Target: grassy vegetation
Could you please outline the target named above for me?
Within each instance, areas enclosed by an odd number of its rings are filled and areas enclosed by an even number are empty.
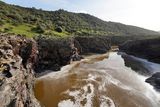
[[[29,37],[33,37],[33,36],[38,34],[32,31],[31,30],[33,26],[27,24],[23,24],[17,25],[15,26],[10,23],[5,23],[4,25],[0,26],[0,31],[4,33],[12,33],[25,35]]]
[[[36,25],[27,24],[25,23],[17,25],[14,25],[10,23],[4,23],[4,24],[0,26],[0,32],[7,33],[11,33],[24,35],[28,37],[33,37],[40,34],[49,35],[53,35],[59,37],[65,37],[71,34],[69,34],[69,33],[65,31],[61,32],[57,32],[53,29],[54,30],[45,30],[45,32],[41,33],[37,33],[36,30],[32,30],[37,27],[36,26]]]
[[[33,37],[33,36],[41,34],[46,35],[51,35],[57,37],[65,37],[70,35],[74,35],[87,36],[85,35],[91,36],[89,35],[96,36],[104,35],[107,36],[123,36],[142,35],[158,35],[158,33],[156,32],[137,27],[125,25],[120,23],[108,22],[102,20],[88,14],[68,12],[64,10],[52,11],[44,11],[40,9],[30,8],[26,8],[18,6],[12,5],[7,4],[1,1],[0,2],[0,32],[4,32],[11,33],[27,35],[29,37]]]

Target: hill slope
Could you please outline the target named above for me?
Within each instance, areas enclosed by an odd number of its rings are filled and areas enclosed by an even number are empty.
[[[67,11],[62,10],[54,11],[45,11],[38,9],[40,10],[33,8],[26,8],[18,6],[12,5],[7,4],[1,1],[0,2],[0,31],[3,32],[15,33],[20,34],[24,34],[32,36],[37,34],[54,35],[58,36],[73,35],[120,35],[124,36],[135,35],[157,35],[158,33],[153,31],[133,26],[125,25],[120,23],[108,22],[102,20],[88,14],[67,12]]]

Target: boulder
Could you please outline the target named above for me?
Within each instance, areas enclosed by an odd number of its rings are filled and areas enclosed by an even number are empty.
[[[153,86],[154,86],[155,89],[159,91],[160,91],[160,72],[158,72],[152,75],[152,76],[145,80],[145,81]]]

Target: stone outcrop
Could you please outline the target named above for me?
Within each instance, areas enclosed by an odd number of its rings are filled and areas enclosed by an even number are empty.
[[[70,63],[71,58],[74,59],[78,60],[82,58],[81,56],[77,56],[80,54],[81,55],[91,53],[106,53],[110,48],[110,40],[106,37],[84,37],[66,38],[52,38],[40,37],[35,40],[37,41],[39,50],[38,61],[36,68],[37,73],[38,72],[42,72],[46,70],[58,70],[63,66]],[[72,46],[70,45],[74,45],[75,48],[77,48],[77,51],[78,55],[74,54],[73,56],[72,50]]]
[[[54,71],[60,70],[61,66],[63,66],[70,63],[70,59],[72,55],[71,52],[72,48],[71,50],[71,45],[73,40],[70,38],[61,39],[59,38],[60,39],[54,38],[56,39],[52,38],[47,38],[49,39],[41,37],[36,40],[38,44],[38,48],[39,52],[38,56],[38,60],[35,71],[42,72],[46,70],[56,70]],[[82,50],[77,46],[75,46],[79,49],[77,50]]]
[[[105,36],[99,37],[85,37],[81,36],[83,37],[76,37],[75,39],[80,46],[81,48],[81,52],[82,54],[93,53],[106,53],[109,49],[110,51],[111,46],[111,42],[109,38]]]
[[[144,40],[130,41],[124,44],[119,47],[121,51],[126,52],[128,54],[129,54],[139,57],[146,59],[148,59],[148,60],[156,63],[160,63],[160,38],[155,38],[157,39],[148,39]],[[147,81],[145,82],[152,84],[155,89],[160,90],[160,73],[156,73],[154,74],[149,78],[145,80]],[[147,73],[151,74],[148,72],[147,72]]]
[[[36,57],[35,46],[36,46],[35,42],[32,41],[34,40],[28,40],[23,37],[19,36],[16,36],[0,35],[0,106],[3,107],[40,107],[40,105],[39,103],[34,96],[33,89],[35,75],[34,77],[33,65],[34,67],[33,62],[34,62]]]
[[[158,72],[152,75],[152,76],[147,79],[146,78],[146,82],[154,86],[154,88],[158,91],[160,91],[160,72]]]
[[[148,39],[144,40],[130,41],[125,43],[119,47],[121,51],[126,52],[128,54],[129,54],[139,57],[147,59],[150,61],[158,63],[160,63],[160,38],[155,38],[157,39]]]
[[[107,52],[110,48],[110,40],[104,37],[86,37],[64,38],[53,38],[39,37],[35,39],[28,39],[20,35],[15,36],[15,35],[0,34],[0,96],[0,103],[2,107],[40,107],[39,103],[34,96],[33,89],[35,76],[35,72],[36,70],[36,74],[41,74],[41,72],[43,72],[47,70],[58,70],[63,66],[72,62],[72,61],[76,61],[81,59],[84,58],[80,55],[82,54],[95,53],[103,53]]]

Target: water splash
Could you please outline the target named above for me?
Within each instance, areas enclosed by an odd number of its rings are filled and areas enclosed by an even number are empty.
[[[116,53],[110,53],[108,60],[107,58],[107,54],[103,55],[95,55],[86,59],[74,63],[66,66],[61,69],[61,71],[52,73],[38,79],[35,86],[35,95],[44,106],[49,107],[56,107],[54,106],[63,107],[159,107],[160,103],[160,96],[149,84],[145,83],[146,77],[139,74],[135,72],[130,68],[125,66],[125,63],[121,56]]]

